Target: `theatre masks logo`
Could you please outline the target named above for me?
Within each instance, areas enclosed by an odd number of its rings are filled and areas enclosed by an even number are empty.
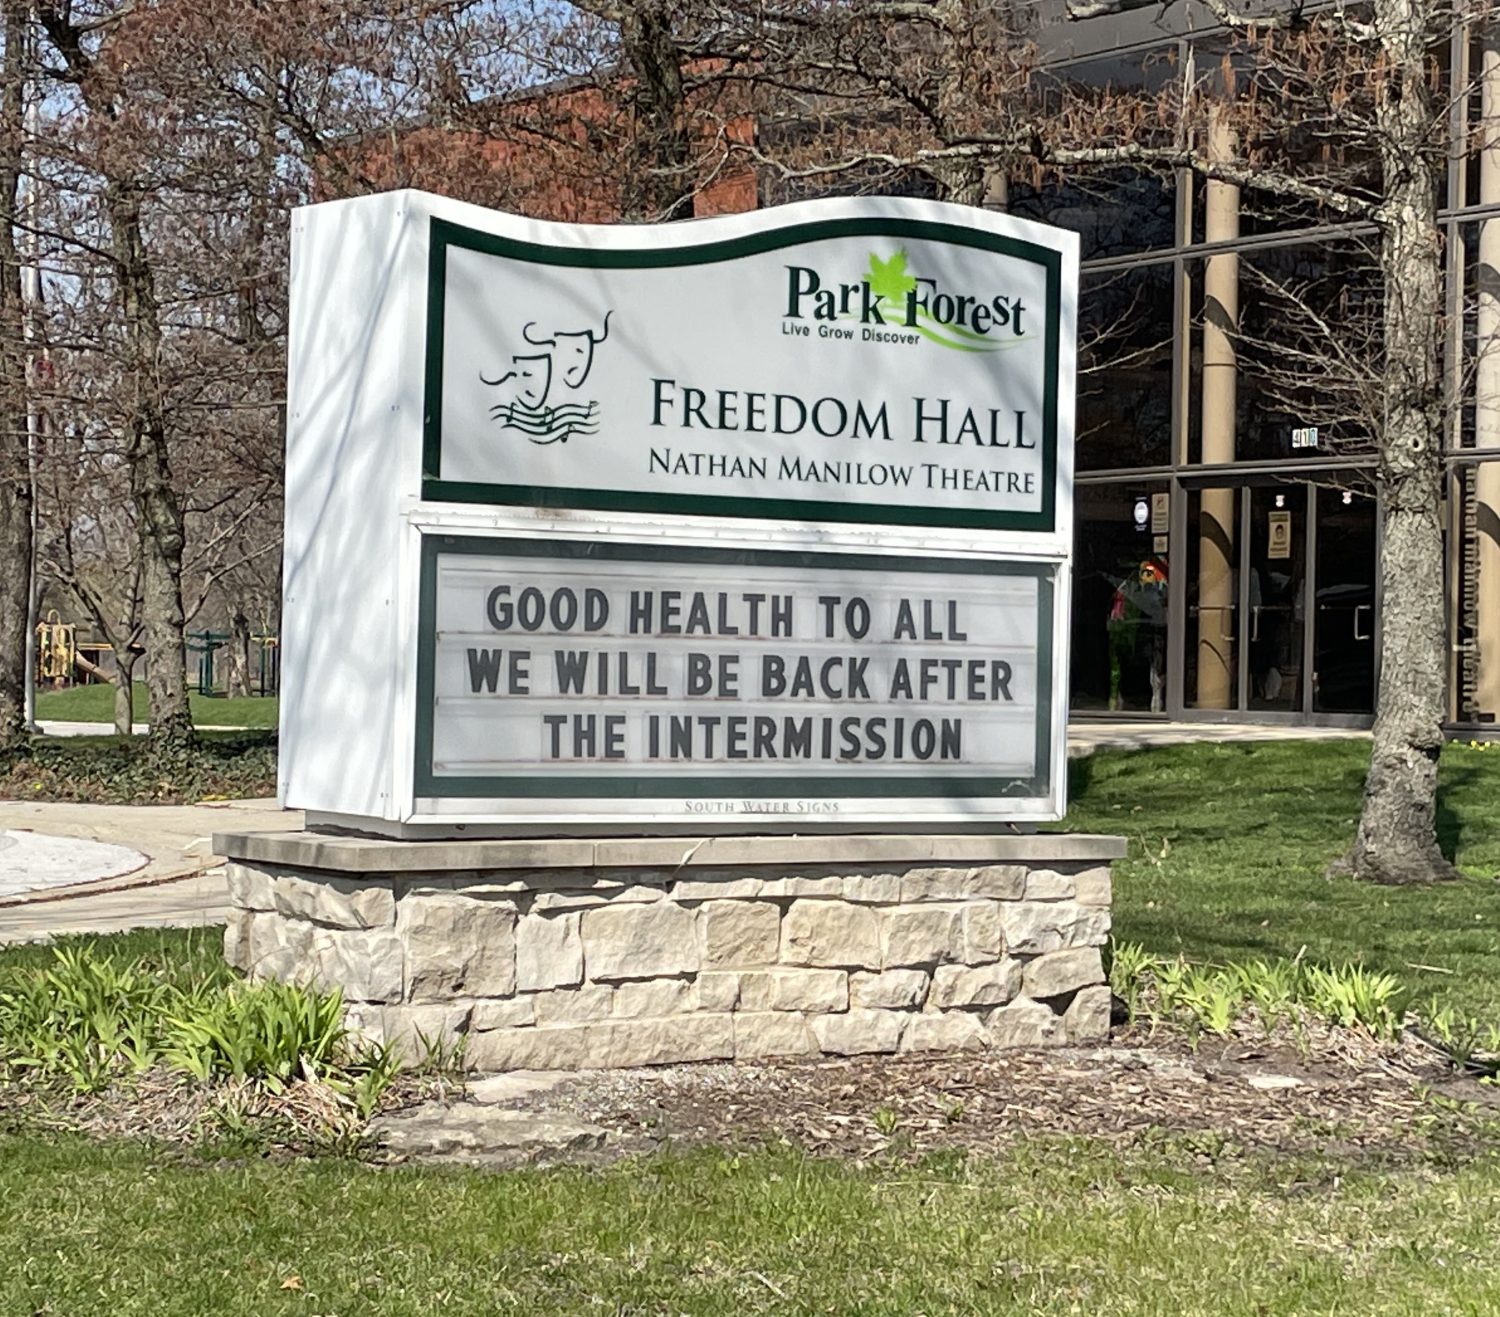
[[[607,311],[598,330],[588,327],[577,329],[543,325],[533,320],[521,328],[522,350],[510,357],[509,368],[493,378],[481,373],[482,384],[497,392],[488,412],[505,429],[517,430],[535,445],[566,443],[571,437],[598,433],[599,403],[578,396],[591,373],[596,349],[608,339],[611,311]]]

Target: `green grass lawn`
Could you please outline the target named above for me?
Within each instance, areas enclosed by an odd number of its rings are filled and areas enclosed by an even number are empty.
[[[1201,1137],[1166,1136],[1120,1149],[1094,1140],[1025,1140],[1000,1157],[848,1165],[782,1149],[672,1152],[603,1169],[491,1173],[454,1169],[378,1170],[339,1160],[275,1163],[229,1149],[216,1161],[120,1141],[93,1145],[71,1136],[5,1132],[0,1124],[0,1314],[392,1314],[967,1314],[1485,1314],[1500,1311],[1500,1270],[1493,1265],[1500,1209],[1500,1129],[1401,1158],[1328,1139],[1319,1155],[1238,1154]],[[1367,746],[1359,742],[1300,742],[1104,753],[1074,765],[1072,828],[1126,833],[1131,856],[1117,867],[1116,934],[1159,952],[1215,960],[1304,955],[1320,962],[1364,961],[1471,1012],[1500,1013],[1500,754],[1453,746],[1443,755],[1443,835],[1470,878],[1442,888],[1391,891],[1322,876],[1351,833]],[[132,933],[109,944],[158,960],[166,974],[215,961],[215,933]],[[42,948],[0,949],[0,969],[42,961]]]
[[[635,1314],[1041,1314],[1490,1313],[1500,1310],[1500,1271],[1492,1265],[1496,1220],[1500,1218],[1500,1164],[1490,1152],[1465,1165],[1365,1170],[1330,1159],[1206,1158],[1171,1146],[1119,1155],[1096,1143],[1047,1140],[1021,1146],[996,1163],[949,1157],[913,1166],[852,1167],[784,1151],[663,1155],[597,1172],[374,1171],[346,1162],[177,1164],[136,1146],[0,1136],[0,1174],[7,1210],[0,1222],[0,1311],[198,1317],[203,1314]]]
[[[275,697],[208,697],[189,692],[189,701],[195,725],[246,728],[273,728],[277,725],[278,701]],[[114,715],[114,688],[102,682],[58,691],[39,691],[37,697],[37,718],[43,720],[113,723]],[[149,715],[149,693],[144,683],[136,682],[134,686],[134,720],[138,723],[147,722]]]
[[[1115,938],[1142,943],[1154,953],[1217,961],[1298,956],[1325,963],[1358,962],[1395,974],[1424,996],[1433,994],[1465,1011],[1500,1020],[1500,834],[1500,751],[1449,745],[1441,762],[1440,831],[1443,843],[1469,877],[1460,883],[1429,888],[1395,889],[1324,877],[1324,870],[1353,837],[1369,743],[1346,741],[1179,745],[1140,752],[1105,752],[1072,764],[1072,808],[1064,826],[1070,829],[1122,833],[1130,840],[1129,858],[1116,868]]]

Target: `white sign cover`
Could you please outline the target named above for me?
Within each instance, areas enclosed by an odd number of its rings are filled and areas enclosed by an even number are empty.
[[[839,812],[841,799],[1051,796],[1053,569],[1037,564],[562,540],[433,536],[423,542],[423,651],[419,666],[417,795],[509,799],[522,809],[540,798],[577,797],[658,802],[652,808],[685,813],[769,813],[773,799],[800,813]]]
[[[817,207],[794,207],[794,221],[767,211],[750,231],[706,242],[689,226],[599,229],[547,226],[565,240],[537,242],[537,226],[497,215],[493,232],[432,219],[427,331],[423,496],[432,500],[620,511],[1049,532],[1056,526],[1060,450],[1071,455],[1074,241],[1069,234],[1003,221],[953,224],[957,209],[902,202],[844,203],[832,218],[810,219]]]

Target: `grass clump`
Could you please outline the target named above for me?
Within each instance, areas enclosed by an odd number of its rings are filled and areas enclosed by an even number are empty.
[[[1180,955],[1170,958],[1155,957],[1137,943],[1125,943],[1113,948],[1110,970],[1111,990],[1123,1000],[1132,1023],[1144,1020],[1181,1024],[1195,1034],[1229,1035],[1238,1021],[1252,1015],[1270,1032],[1280,1023],[1311,1017],[1338,1028],[1362,1031],[1379,1041],[1395,1040],[1403,1030],[1411,994],[1397,978],[1353,963],[1330,967],[1308,964],[1299,959],[1270,961],[1262,959],[1231,965],[1195,964]]]
[[[0,971],[0,1100],[6,1087],[71,1098],[91,1096],[156,1072],[201,1085],[235,1082],[281,1095],[298,1083],[322,1083],[343,1096],[362,1119],[372,1114],[398,1071],[395,1053],[356,1042],[342,1024],[342,996],[289,984],[242,982],[221,965],[198,974],[161,975],[149,959],[116,957],[83,944],[55,948],[51,962]]]
[[[1352,963],[1329,967],[1293,960],[1258,960],[1228,965],[1194,964],[1181,955],[1169,958],[1155,957],[1137,942],[1112,946],[1109,975],[1111,990],[1123,1002],[1131,1023],[1170,1024],[1186,1028],[1191,1036],[1228,1037],[1242,1021],[1261,1027],[1268,1036],[1285,1024],[1299,1038],[1304,1038],[1309,1019],[1334,1028],[1359,1031],[1378,1041],[1391,1042],[1410,1032],[1440,1051],[1457,1070],[1485,1079],[1500,1077],[1500,1026],[1484,1023],[1454,1007],[1434,1000],[1418,1006],[1410,989],[1394,976]]]

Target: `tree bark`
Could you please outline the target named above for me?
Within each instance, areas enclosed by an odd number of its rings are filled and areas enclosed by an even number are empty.
[[[131,657],[125,663],[116,651],[116,676],[113,707],[115,732],[119,735],[128,737],[133,735],[134,728],[133,697],[135,658]]]
[[[161,348],[160,320],[154,285],[142,235],[139,192],[131,185],[112,181],[105,193],[130,358],[132,388],[129,454],[132,492],[141,536],[143,631],[148,660],[147,683],[150,699],[150,736],[164,742],[192,740],[193,730],[187,692],[185,622],[181,583],[185,530],[181,504],[171,478],[165,420],[155,385],[155,368]]]
[[[622,189],[622,212],[628,217],[669,222],[693,217],[693,191],[688,171],[692,153],[685,120],[685,90],[675,23],[675,7],[660,0],[645,0],[625,7],[618,21],[622,48],[637,81],[632,96],[638,119],[633,166],[625,172]]]
[[[0,751],[23,742],[27,734],[25,700],[31,574],[33,493],[29,471],[26,360],[23,300],[15,225],[22,161],[26,42],[24,5],[18,0],[0,0],[5,48],[0,97]]]
[[[1379,474],[1385,517],[1382,556],[1381,678],[1361,815],[1352,848],[1338,868],[1360,878],[1387,884],[1423,883],[1458,876],[1441,851],[1436,830],[1438,762],[1443,742],[1445,629],[1442,536],[1440,518],[1444,389],[1441,371],[1442,249],[1437,214],[1442,108],[1434,104],[1426,62],[1430,42],[1423,0],[1376,0],[1375,21],[1388,62],[1377,105],[1384,188],[1380,257],[1385,293],[1384,429],[1379,437]]]
[[[249,621],[242,609],[237,608],[231,620],[231,639],[228,647],[229,665],[228,693],[231,697],[252,695],[250,672],[250,652],[252,639]]]

